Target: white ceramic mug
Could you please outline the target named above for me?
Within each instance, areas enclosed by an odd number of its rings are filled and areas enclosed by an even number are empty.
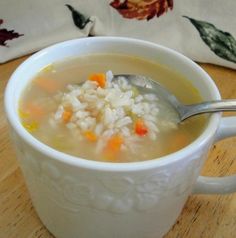
[[[181,211],[189,195],[194,191],[201,193],[227,193],[236,191],[236,176],[220,178],[213,178],[199,177],[200,171],[211,145],[216,141],[236,134],[236,117],[222,118],[220,113],[212,114],[205,130],[194,142],[177,152],[163,157],[159,159],[140,162],[115,164],[85,160],[61,153],[43,144],[29,134],[22,126],[18,114],[18,101],[23,90],[36,73],[45,66],[55,61],[61,60],[67,57],[76,57],[84,54],[103,53],[115,53],[133,55],[163,64],[185,75],[195,86],[200,92],[204,100],[211,100],[220,99],[219,91],[209,76],[197,65],[189,59],[174,51],[155,44],[133,39],[109,37],[92,37],[64,42],[45,49],[28,58],[13,74],[7,86],[5,97],[5,107],[10,126],[12,138],[15,145],[19,162],[21,167],[35,208],[40,218],[47,228],[58,238],[155,238],[162,237],[171,227],[175,222]]]

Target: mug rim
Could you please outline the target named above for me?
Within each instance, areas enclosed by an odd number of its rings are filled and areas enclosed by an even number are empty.
[[[77,167],[81,167],[94,170],[111,171],[130,171],[150,169],[167,165],[183,159],[197,150],[214,136],[220,121],[221,113],[213,113],[209,118],[206,127],[200,135],[192,142],[183,148],[175,152],[158,158],[142,161],[117,163],[97,161],[90,160],[70,155],[52,148],[37,139],[33,136],[24,128],[20,122],[20,119],[17,113],[11,105],[14,82],[19,78],[20,70],[33,62],[39,57],[41,57],[56,48],[60,48],[66,45],[71,45],[75,44],[79,41],[100,41],[117,42],[121,44],[123,42],[136,43],[146,47],[154,46],[158,50],[162,50],[172,54],[188,63],[188,67],[193,67],[208,84],[208,85],[214,93],[217,99],[221,99],[219,91],[211,77],[198,65],[190,59],[182,54],[174,50],[161,45],[143,40],[133,38],[119,37],[98,36],[96,37],[75,39],[62,42],[53,45],[45,48],[32,55],[19,65],[15,70],[8,81],[4,96],[4,102],[5,110],[9,124],[13,127],[14,130],[19,136],[23,140],[37,151],[43,154],[51,159],[56,160],[69,165]]]

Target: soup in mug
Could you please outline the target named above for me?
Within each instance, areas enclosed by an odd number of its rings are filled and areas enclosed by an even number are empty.
[[[128,78],[121,76],[115,79],[112,75],[123,74],[137,74],[150,77],[168,88],[182,102],[186,104],[197,103],[203,100],[198,92],[190,82],[178,73],[164,66],[139,58],[121,55],[103,54],[105,55],[88,55],[74,59],[68,59],[62,62],[53,63],[40,71],[32,80],[23,92],[19,104],[19,114],[23,126],[38,140],[59,151],[78,157],[86,159],[107,162],[131,162],[155,159],[169,154],[181,149],[189,144],[198,137],[203,130],[206,122],[205,116],[199,116],[191,118],[181,123],[177,123],[177,115],[168,104],[157,95],[150,92],[145,92],[130,84]]]

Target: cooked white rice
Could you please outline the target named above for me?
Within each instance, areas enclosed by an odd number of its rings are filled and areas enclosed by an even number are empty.
[[[66,93],[60,93],[56,96],[60,103],[56,112],[50,120],[50,124],[52,124],[52,120],[56,123],[62,123],[62,116],[65,109],[70,108],[73,112],[72,116],[66,126],[72,133],[76,130],[77,135],[89,131],[93,132],[97,136],[96,145],[96,152],[99,153],[104,149],[109,138],[117,134],[122,136],[123,139],[122,150],[129,150],[134,153],[137,152],[136,147],[140,145],[139,141],[145,137],[136,134],[134,130],[134,125],[137,118],[141,118],[144,122],[149,131],[145,136],[147,136],[152,140],[157,140],[159,131],[176,128],[177,126],[173,119],[173,114],[166,108],[164,114],[162,102],[155,94],[139,94],[137,88],[129,84],[128,80],[122,76],[117,80],[113,80],[113,75],[111,71],[106,72],[106,84],[104,88],[99,87],[95,81],[86,80],[83,84],[75,85],[68,85]],[[82,136],[78,136],[78,140],[84,137]],[[164,118],[162,114],[166,115]]]

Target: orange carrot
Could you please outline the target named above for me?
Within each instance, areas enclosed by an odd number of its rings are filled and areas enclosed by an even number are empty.
[[[119,158],[118,155],[121,149],[121,146],[123,142],[123,138],[119,135],[114,135],[108,140],[103,152],[103,158],[105,161],[112,162],[119,162]]]
[[[49,93],[53,93],[59,90],[60,88],[60,86],[54,79],[50,78],[49,78],[40,77],[36,78],[33,82],[40,88],[45,91]]]
[[[182,131],[183,132],[180,132],[176,133],[176,134],[173,138],[173,139],[170,144],[170,149],[174,151],[176,151],[182,148],[188,144],[189,142],[189,135],[186,133]]]
[[[97,140],[97,137],[95,133],[91,131],[85,131],[84,134],[85,138],[89,141],[94,142]]]
[[[123,138],[119,135],[115,135],[113,136],[108,140],[107,145],[105,149],[109,151],[111,151],[115,153],[119,152],[121,148],[121,146],[123,142]]]
[[[137,119],[134,126],[135,132],[136,134],[140,136],[144,136],[148,133],[148,129],[143,120],[141,119]]]
[[[70,120],[72,116],[72,111],[68,110],[65,110],[62,114],[62,118],[64,123],[68,123]]]
[[[94,81],[96,81],[101,88],[104,88],[106,83],[106,75],[103,73],[96,73],[94,74],[93,74],[89,76],[89,80]]]
[[[28,115],[28,117],[38,120],[42,119],[42,118],[45,114],[45,112],[42,106],[32,102],[29,102],[25,104],[22,108],[23,109],[21,109],[25,116]]]

